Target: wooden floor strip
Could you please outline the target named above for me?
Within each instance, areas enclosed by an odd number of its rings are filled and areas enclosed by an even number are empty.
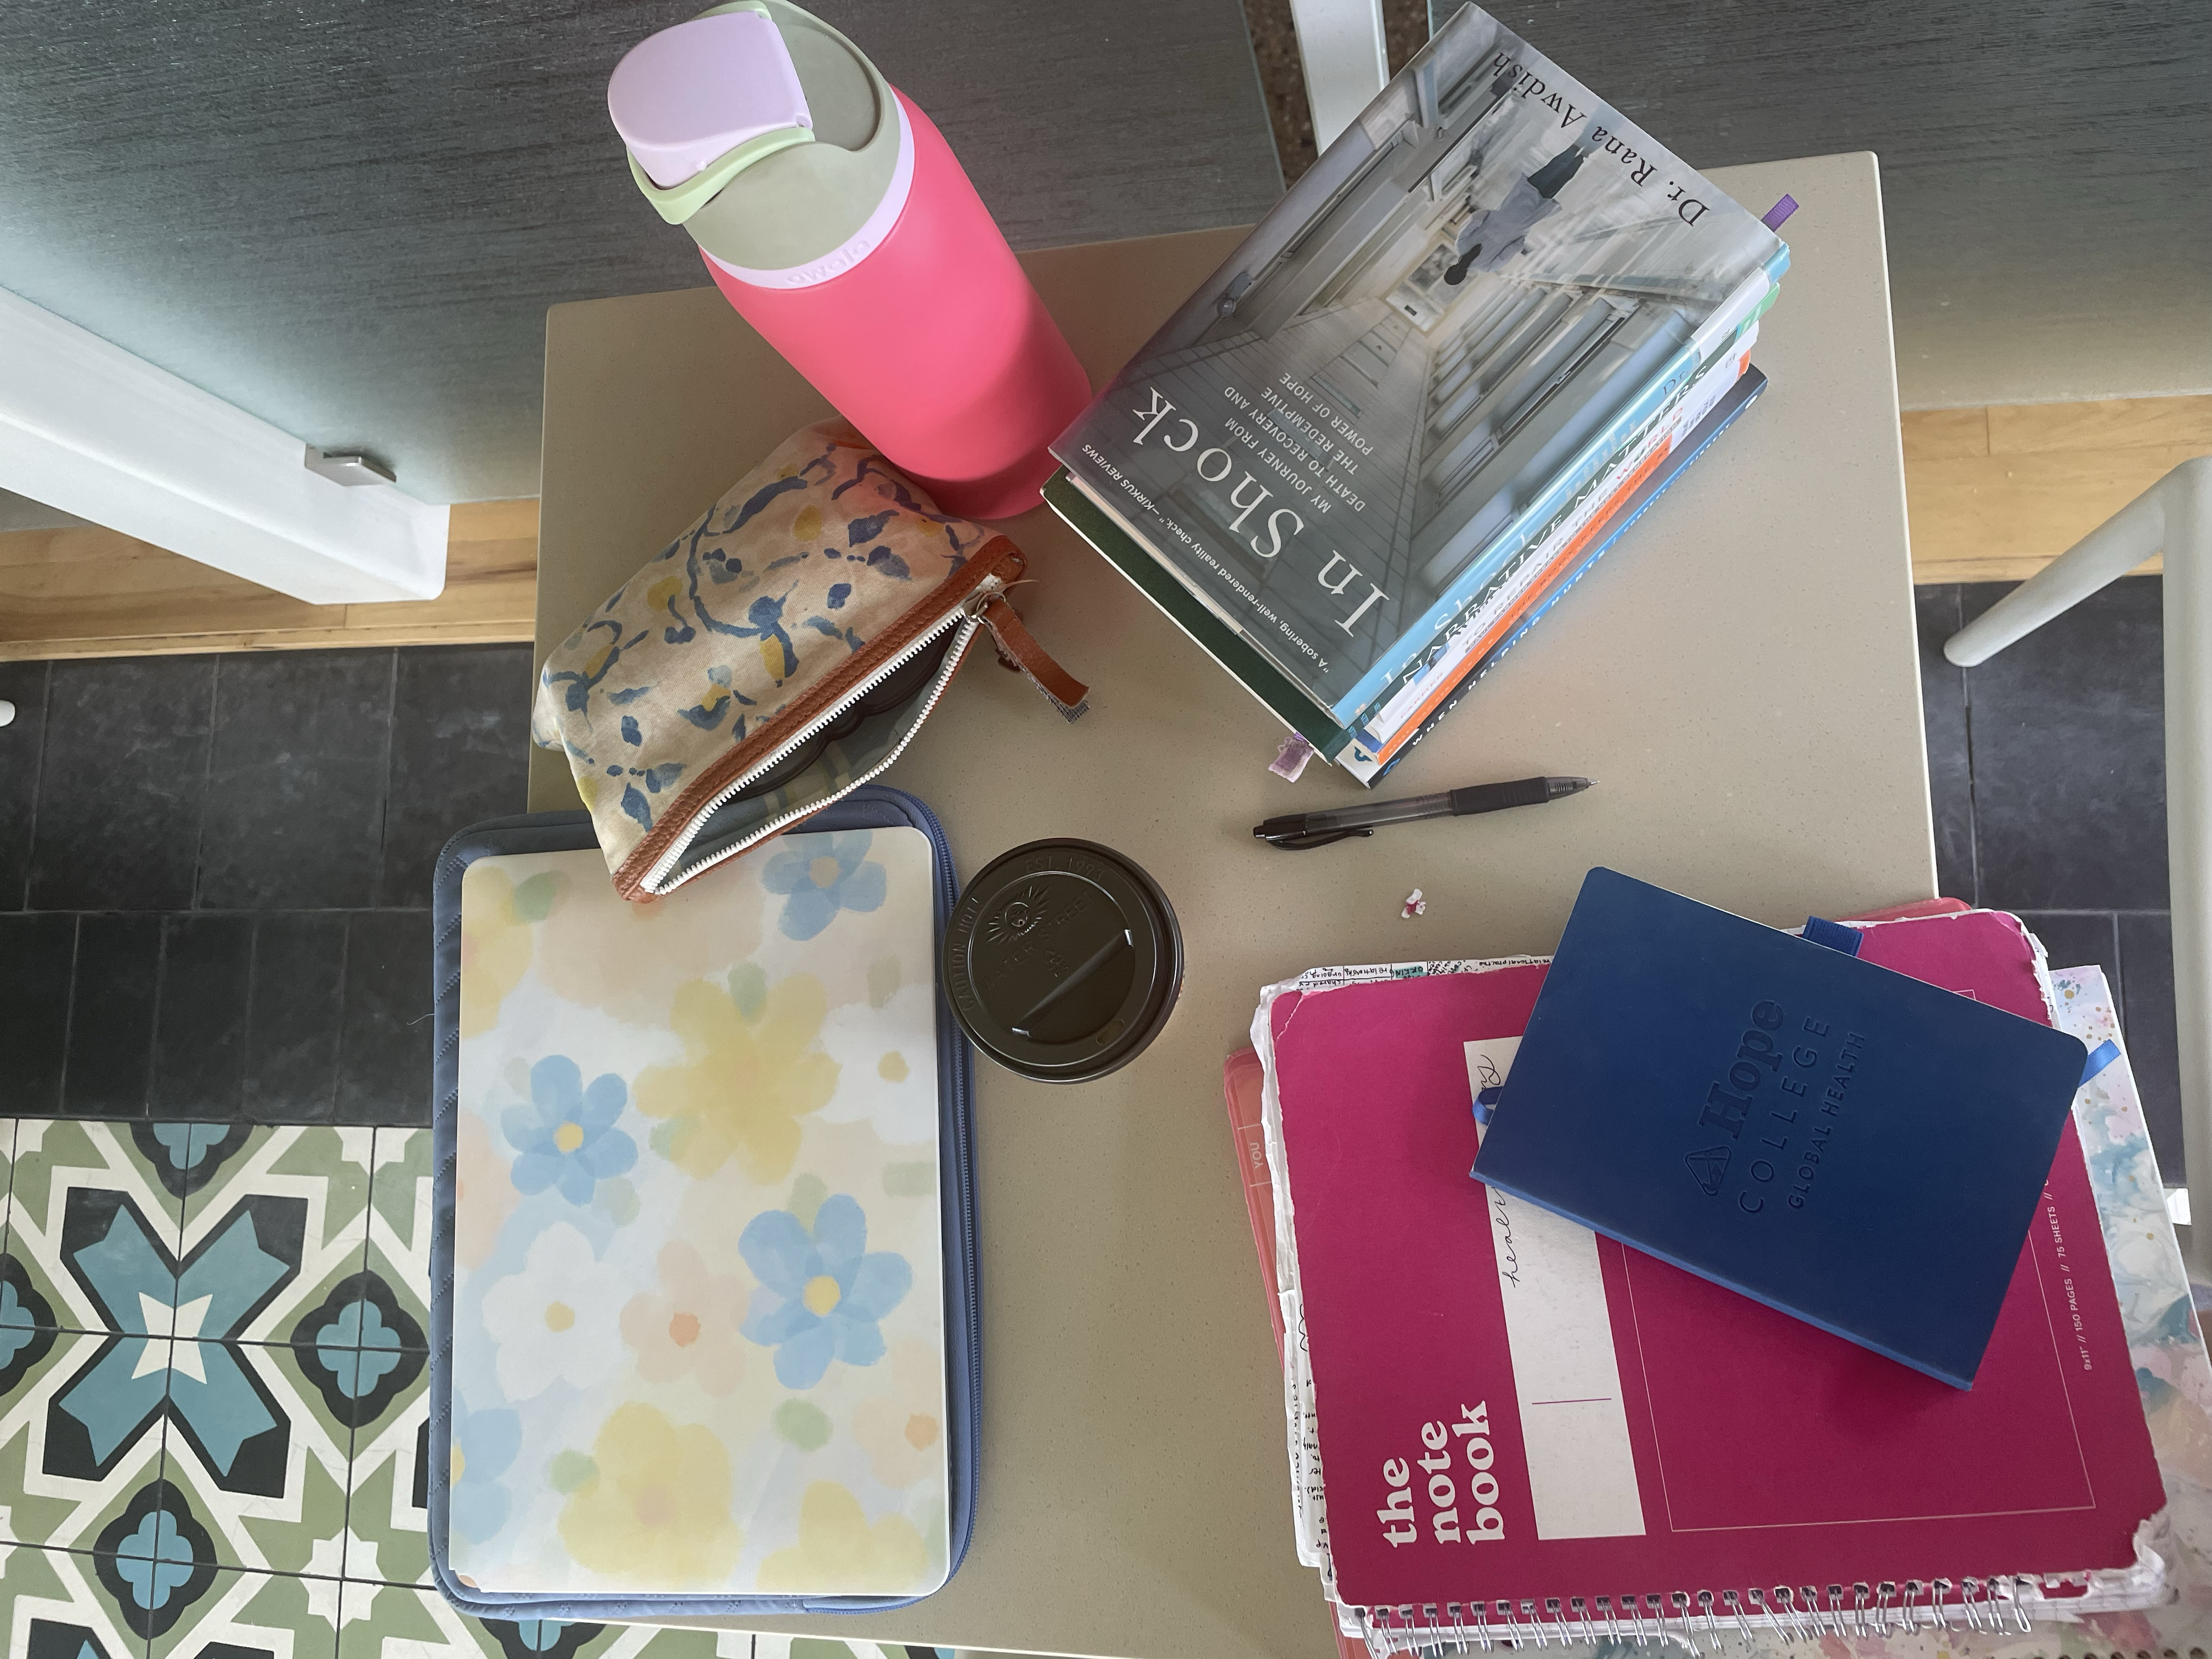
[[[313,605],[96,526],[0,533],[0,660],[529,640],[534,629],[538,501],[529,499],[455,505],[452,510],[446,586],[435,600],[347,605]]]
[[[92,526],[0,533],[0,659],[523,641],[532,637],[538,508],[535,499],[457,504],[452,513],[447,586],[436,600],[343,606],[312,605],[112,532]],[[2033,574],[2181,461],[2212,451],[2212,396],[1909,411],[1901,418],[1915,581],[2016,581]]]
[[[2034,574],[2184,460],[2212,452],[2212,396],[2129,399],[1906,412],[1901,418],[1915,581],[2017,581]],[[2162,565],[2154,557],[2138,574],[2157,573]]]

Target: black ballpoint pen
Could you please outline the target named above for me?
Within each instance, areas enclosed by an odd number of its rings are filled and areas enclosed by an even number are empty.
[[[1270,818],[1253,829],[1254,836],[1280,848],[1298,850],[1327,845],[1351,836],[1369,836],[1377,826],[1441,817],[1476,814],[1519,806],[1544,804],[1589,788],[1592,780],[1577,777],[1534,777],[1522,780],[1481,785],[1416,797]]]

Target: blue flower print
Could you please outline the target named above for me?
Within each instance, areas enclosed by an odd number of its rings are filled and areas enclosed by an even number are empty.
[[[548,1619],[527,1619],[516,1621],[514,1626],[515,1639],[525,1653],[560,1655],[566,1645],[568,1651],[574,1652],[575,1644],[565,1643],[565,1634],[571,1627],[568,1621]],[[583,1627],[586,1634],[595,1634],[602,1626],[588,1624]]]
[[[348,1399],[357,1401],[373,1391],[378,1383],[401,1364],[399,1334],[385,1322],[380,1309],[364,1297],[346,1305],[335,1319],[317,1332],[317,1357],[332,1374],[340,1390]]]
[[[711,731],[716,729],[733,707],[756,707],[756,700],[736,690],[732,684],[732,670],[726,663],[708,666],[705,676],[707,684],[696,704],[676,710],[679,716],[700,730]],[[741,740],[744,734],[745,719],[739,714],[731,741]]]
[[[502,1131],[519,1154],[511,1170],[514,1184],[521,1194],[534,1194],[553,1186],[571,1204],[581,1206],[591,1202],[597,1182],[629,1171],[636,1161],[636,1146],[629,1135],[614,1126],[627,1102],[627,1086],[619,1074],[604,1073],[585,1088],[578,1065],[567,1056],[551,1054],[531,1067],[532,1106],[511,1106],[502,1117]]]
[[[179,1534],[178,1522],[166,1509],[156,1509],[145,1516],[135,1531],[123,1541],[118,1552],[117,1571],[128,1583],[139,1608],[149,1610],[161,1608],[193,1575],[193,1553],[188,1541]]]
[[[457,1395],[453,1411],[449,1518],[453,1528],[474,1542],[485,1542],[497,1534],[509,1516],[510,1496],[499,1479],[512,1465],[520,1450],[521,1430],[519,1414],[511,1408],[489,1408],[471,1412]]]
[[[811,939],[823,932],[841,908],[863,913],[878,908],[887,894],[884,866],[865,860],[872,843],[872,831],[860,830],[847,833],[805,836],[774,854],[763,873],[763,883],[768,892],[788,896],[779,921],[784,935],[796,940]]]
[[[197,1167],[210,1150],[219,1145],[229,1133],[229,1127],[217,1124],[175,1122],[151,1124],[150,1133],[167,1151],[168,1162],[174,1170],[184,1170]]]
[[[13,1283],[0,1282],[0,1369],[11,1363],[21,1350],[33,1342],[37,1335],[36,1322],[31,1309],[24,1304]]]
[[[823,1201],[811,1231],[789,1210],[769,1211],[755,1217],[740,1235],[739,1251],[760,1282],[740,1330],[745,1339],[776,1349],[774,1366],[777,1378],[787,1389],[806,1389],[821,1381],[833,1358],[854,1365],[873,1364],[886,1351],[878,1322],[900,1304],[912,1285],[912,1269],[903,1256],[893,1252],[867,1253],[866,1216],[853,1197],[838,1194]]]

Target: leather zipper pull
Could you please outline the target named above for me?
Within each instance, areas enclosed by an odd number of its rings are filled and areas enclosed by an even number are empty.
[[[994,595],[977,613],[992,635],[1000,665],[1024,675],[1054,706],[1071,723],[1087,713],[1087,686],[1066,672],[1034,639],[1011,604],[1001,595]]]

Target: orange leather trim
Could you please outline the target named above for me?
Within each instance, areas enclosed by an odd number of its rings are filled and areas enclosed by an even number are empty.
[[[1003,597],[995,597],[982,607],[981,617],[993,634],[1002,657],[1028,676],[1066,713],[1079,708],[1087,696],[1087,686],[1066,672],[1037,642],[1027,630],[1015,608]]]

